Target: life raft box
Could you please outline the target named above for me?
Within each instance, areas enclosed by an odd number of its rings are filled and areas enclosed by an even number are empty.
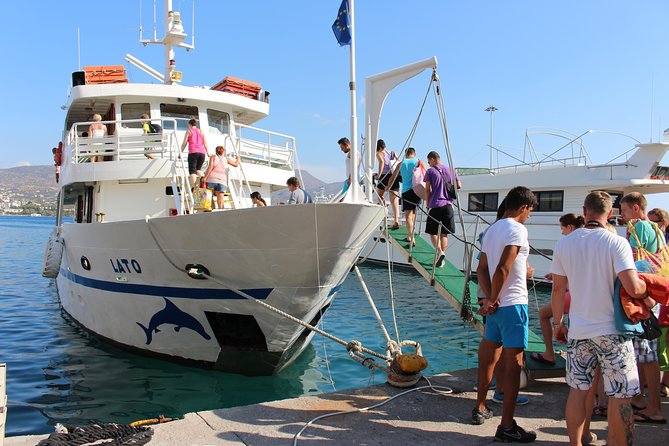
[[[228,76],[210,88],[213,90],[227,92],[255,99],[257,99],[261,89],[260,84],[253,82]]]
[[[85,84],[99,84],[122,83],[127,83],[128,81],[125,69],[122,65],[117,65],[113,66],[84,66],[85,80]]]

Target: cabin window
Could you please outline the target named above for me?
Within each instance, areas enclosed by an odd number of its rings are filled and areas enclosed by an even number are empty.
[[[160,108],[161,116],[163,119],[168,118],[175,118],[177,130],[185,131],[188,130],[188,122],[190,119],[194,119],[198,120],[198,107],[179,104],[169,104],[161,103]],[[174,130],[174,123],[170,120],[163,121],[163,128],[167,130]]]
[[[533,191],[537,199],[538,204],[533,211],[546,212],[559,212],[563,211],[564,191]]]
[[[221,111],[211,109],[207,109],[207,116],[209,131],[210,134],[221,134],[219,135],[229,134],[229,114]]]
[[[473,212],[496,212],[498,205],[498,193],[475,193],[469,194],[468,203],[468,211]]]
[[[150,103],[127,103],[121,105],[121,119],[125,121],[126,120],[131,120],[140,119],[142,114],[150,115]],[[124,127],[129,128],[142,128],[142,123],[139,121],[133,122],[124,123]]]

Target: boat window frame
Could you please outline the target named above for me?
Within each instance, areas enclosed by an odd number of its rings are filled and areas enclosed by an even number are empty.
[[[475,193],[468,193],[468,212],[496,212],[498,208],[499,204],[499,192],[479,192]],[[482,206],[480,209],[475,207],[472,198],[477,196],[482,196],[480,202]],[[486,208],[487,198],[494,196],[494,201],[495,203],[494,208]]]
[[[230,114],[227,112],[210,108],[206,108],[207,120],[207,124],[209,133],[215,135],[230,135]],[[218,118],[211,113],[217,113],[223,115],[226,119],[225,127],[225,131],[218,126]]]
[[[176,123],[177,131],[188,131],[188,122],[190,119],[194,119],[199,122],[199,108],[195,105],[178,104],[174,103],[162,102],[159,105],[160,115],[163,120],[163,130],[174,130],[171,126],[171,119],[174,119]],[[179,109],[177,108],[182,108],[184,112],[178,111],[171,111],[167,108]],[[164,119],[166,118],[172,118],[165,121]]]
[[[546,191],[533,191],[537,199],[537,205],[533,210],[533,212],[563,212],[564,208],[564,190],[548,190]],[[551,194],[559,197],[558,201],[553,198],[548,199],[549,204],[555,201],[558,205],[552,205],[548,204],[549,208],[542,208],[542,196],[551,196]],[[544,204],[546,202],[544,198]]]
[[[143,125],[141,121],[127,122],[122,121],[135,120],[139,120],[144,113],[150,116],[151,110],[151,106],[149,102],[134,102],[132,103],[122,103],[120,108],[121,112],[121,119],[124,128],[131,128],[142,129]],[[137,113],[136,114],[133,109],[129,112],[123,109],[127,106],[145,106],[145,109]]]

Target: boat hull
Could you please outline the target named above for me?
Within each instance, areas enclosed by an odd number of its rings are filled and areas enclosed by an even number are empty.
[[[297,323],[260,305],[261,301],[305,322],[316,324],[331,302],[353,263],[383,216],[383,209],[378,205],[337,203],[257,208],[120,222],[62,225],[64,249],[57,285],[63,309],[78,323],[105,340],[133,351],[200,366],[249,375],[265,375],[278,372],[292,362],[308,344],[314,334]]]

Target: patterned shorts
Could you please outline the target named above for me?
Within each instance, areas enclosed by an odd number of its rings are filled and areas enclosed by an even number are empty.
[[[636,336],[633,340],[634,347],[636,360],[639,363],[649,363],[658,361],[658,339],[651,340],[636,338]]]
[[[597,365],[601,365],[604,387],[606,394],[616,398],[631,398],[640,392],[639,380],[632,341],[618,335],[604,335],[589,339],[577,340],[572,340],[569,345],[566,368],[566,381],[570,387],[580,390],[587,390],[591,388],[592,382]]]

